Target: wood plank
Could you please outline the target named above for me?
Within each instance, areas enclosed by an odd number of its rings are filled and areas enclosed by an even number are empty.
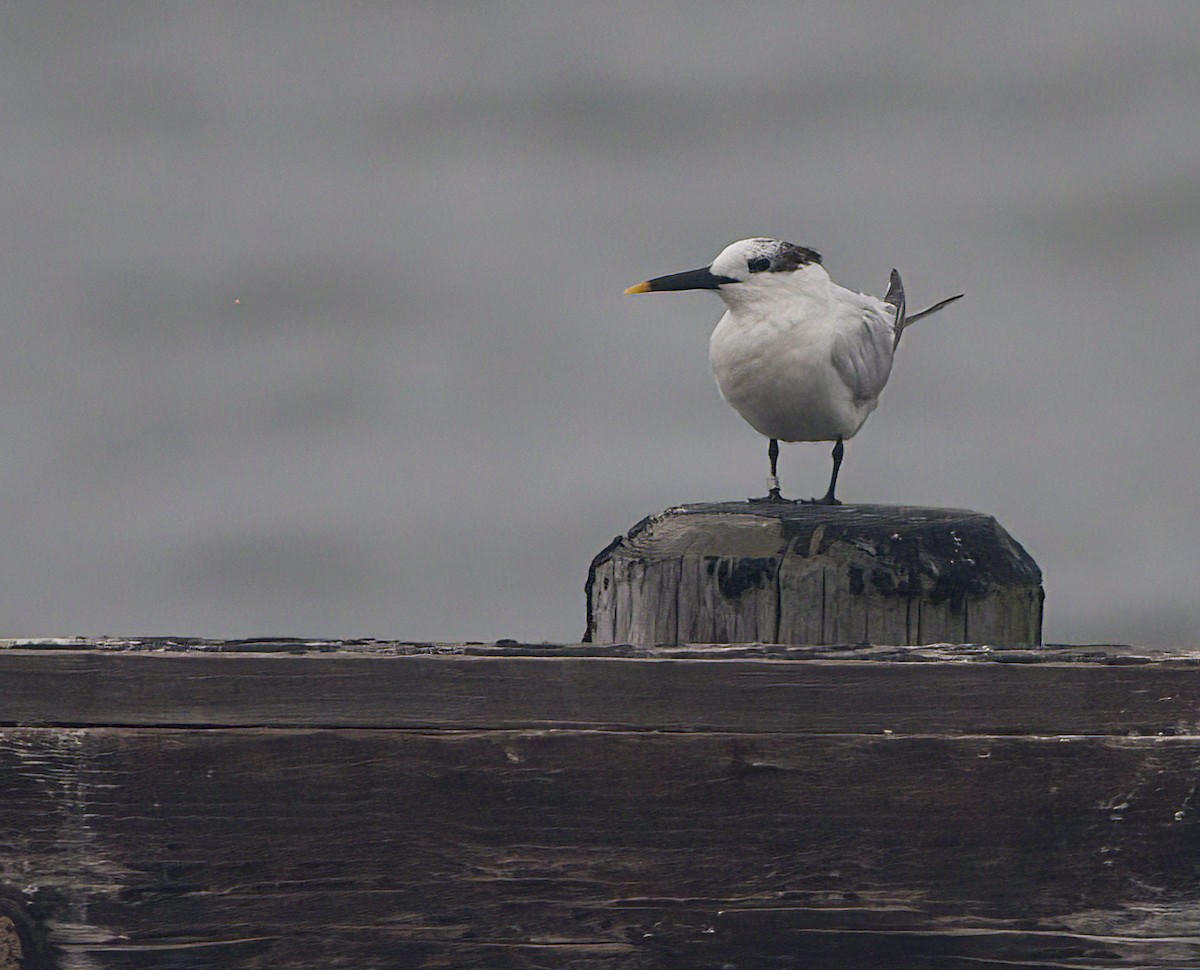
[[[211,967],[441,967],[588,970],[803,966],[820,970],[1027,965],[1086,968],[1200,967],[1200,650],[1154,653],[1127,647],[804,647],[686,644],[665,647],[146,639],[0,643],[0,782],[0,957],[13,964],[15,930],[22,963],[2,970],[190,970]]]
[[[551,646],[500,648],[382,644],[363,651],[318,644],[293,646],[294,653],[79,649],[0,649],[0,725],[240,727],[244,726],[440,728],[574,728],[823,734],[860,733],[1110,735],[1196,733],[1200,724],[1200,653],[1152,659],[1114,648],[1033,652],[981,648],[906,650],[742,650],[717,646],[625,651]],[[838,657],[906,657],[914,662],[883,662]]]
[[[207,730],[11,728],[0,731],[0,879],[26,887],[58,948],[62,970],[355,967],[586,968],[949,967],[1015,965],[1122,968],[1200,966],[1196,859],[1200,859],[1200,738],[824,736],[596,731]]]

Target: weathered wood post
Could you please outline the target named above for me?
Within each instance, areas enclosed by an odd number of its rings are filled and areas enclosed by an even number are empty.
[[[913,645],[936,643],[1041,643],[1042,574],[1034,559],[990,516],[964,510],[872,505],[840,506],[730,502],[679,506],[643,520],[595,557],[587,578],[587,639],[596,643],[753,642],[809,644],[858,643]]]

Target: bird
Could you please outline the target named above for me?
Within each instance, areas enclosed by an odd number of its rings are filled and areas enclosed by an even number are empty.
[[[758,432],[768,439],[769,493],[754,502],[783,502],[777,471],[779,442],[834,441],[832,475],[824,497],[805,500],[804,504],[841,505],[835,494],[846,439],[853,437],[874,410],[891,373],[895,351],[906,327],[960,299],[964,293],[945,299],[917,313],[907,315],[901,275],[893,268],[887,293],[882,299],[847,289],[833,282],[818,251],[777,239],[756,236],[729,244],[707,267],[653,278],[627,288],[626,294],[712,289],[727,306],[710,338],[709,361],[721,395]]]

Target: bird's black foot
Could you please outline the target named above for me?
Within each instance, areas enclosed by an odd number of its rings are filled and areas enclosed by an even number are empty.
[[[843,459],[844,451],[843,439],[838,437],[832,452],[833,466],[829,486],[824,497],[805,500],[803,504],[809,504],[831,506],[837,506],[843,504],[835,498],[835,493],[839,470]],[[903,304],[902,289],[900,292],[901,308]],[[894,274],[894,282],[898,283],[898,274]]]
[[[779,504],[795,504],[796,500],[784,499],[778,486],[770,489],[768,495],[756,498],[748,498],[748,502],[754,504],[772,503]]]

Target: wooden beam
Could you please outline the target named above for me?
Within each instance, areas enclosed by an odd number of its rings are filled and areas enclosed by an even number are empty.
[[[552,728],[801,733],[918,733],[1149,734],[1196,720],[1200,705],[1200,669],[1190,656],[1148,659],[1127,648],[1027,648],[755,649],[697,646],[613,650],[597,645],[573,648],[399,645],[292,644],[292,652],[259,653],[252,642],[244,650],[164,649],[0,650],[0,724],[21,725],[187,727],[339,727],[437,729]]]
[[[939,966],[1200,967],[1196,862],[1200,857],[1200,651],[1156,654],[1122,647],[977,648],[633,647],[151,640],[0,646],[0,912],[45,935],[49,945],[10,970],[132,970],[147,967],[563,968],[568,970],[802,966],[830,970]]]

